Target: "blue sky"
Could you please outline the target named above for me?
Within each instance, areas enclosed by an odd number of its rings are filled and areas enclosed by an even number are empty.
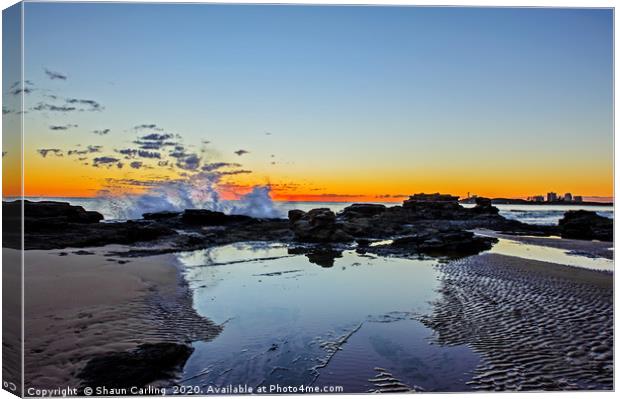
[[[31,116],[28,122],[32,145],[46,145],[47,140],[68,148],[76,142],[110,147],[130,140],[131,126],[149,122],[181,135],[187,144],[199,145],[202,139],[212,141],[211,158],[227,161],[239,160],[232,152],[242,147],[251,152],[242,158],[257,180],[303,180],[317,188],[331,189],[344,184],[338,179],[357,180],[360,173],[379,181],[384,176],[412,180],[406,188],[432,187],[426,174],[461,176],[474,191],[504,194],[507,182],[486,171],[494,167],[520,188],[525,182],[519,174],[532,176],[533,190],[562,182],[559,191],[593,190],[611,195],[612,141],[612,11],[603,9],[360,7],[25,3],[25,49],[26,77],[46,91],[95,100],[105,106],[104,112]],[[74,134],[50,138],[47,127],[53,122],[80,125]],[[67,80],[49,80],[44,69],[62,72]],[[378,190],[397,190],[398,182],[379,184]],[[106,137],[92,136],[92,129],[112,129]],[[585,183],[585,172],[599,176],[595,183]],[[582,182],[568,187],[570,181]]]

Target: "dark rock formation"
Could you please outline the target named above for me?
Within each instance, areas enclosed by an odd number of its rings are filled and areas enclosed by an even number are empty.
[[[417,217],[425,219],[453,219],[456,217],[463,217],[465,208],[462,207],[458,202],[458,196],[454,196],[447,194],[441,194],[437,193],[433,194],[428,194],[420,193],[412,196],[403,202],[403,209],[415,214]]]
[[[559,222],[560,233],[563,238],[581,239],[588,240],[613,241],[613,220],[598,215],[593,211],[577,210],[575,211],[569,211],[565,213],[563,218]]]
[[[131,351],[116,352],[104,355],[91,359],[76,377],[83,379],[83,387],[125,388],[138,387],[142,388],[155,381],[173,379],[182,368],[193,351],[191,345],[163,342],[162,343],[144,344]]]
[[[342,228],[342,223],[336,222],[336,215],[329,208],[318,208],[302,214],[298,212],[288,213],[294,217],[290,220],[291,226],[297,240],[305,242],[343,242],[352,241],[353,237],[347,233]]]
[[[475,200],[476,206],[473,208],[471,208],[471,211],[476,214],[499,214],[499,208],[492,206],[492,200],[488,198],[482,197],[477,197]]]
[[[251,217],[243,215],[228,215],[221,212],[199,209],[186,209],[181,216],[182,221],[187,224],[194,225],[212,226],[217,225],[223,225],[231,223],[248,222],[254,220]]]
[[[343,209],[341,215],[346,218],[370,217],[384,213],[387,209],[385,205],[379,204],[353,204]]]
[[[23,202],[24,223],[26,228],[36,230],[42,228],[63,226],[68,223],[77,224],[86,224],[97,223],[104,219],[100,213],[92,211],[86,211],[82,206],[73,206],[66,202],[45,201],[37,202],[16,200],[11,202],[3,202],[3,218],[6,223],[19,225],[21,224],[22,206]]]
[[[182,212],[162,211],[161,212],[147,213],[142,214],[144,220],[163,220],[175,218],[182,214],[180,213]]]
[[[24,249],[52,249],[57,248],[99,246],[110,244],[130,244],[143,241],[151,241],[165,236],[177,234],[174,230],[166,226],[147,222],[131,221],[123,223],[99,223],[104,217],[97,212],[86,211],[80,206],[73,206],[67,203],[50,201],[34,202],[25,200],[24,205]],[[21,200],[11,202],[3,202],[3,247],[21,249]]]
[[[434,255],[442,255],[463,256],[475,254],[490,249],[497,239],[489,237],[483,237],[475,236],[472,232],[454,229],[450,230],[446,230],[428,229],[417,234],[395,239],[389,246],[398,249],[407,249],[413,252]]]

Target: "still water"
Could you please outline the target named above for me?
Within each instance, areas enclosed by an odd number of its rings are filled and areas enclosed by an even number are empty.
[[[224,326],[222,333],[212,341],[195,343],[195,350],[185,367],[183,384],[224,386],[230,384],[257,386],[282,385],[343,386],[345,392],[369,392],[385,387],[385,378],[374,378],[384,373],[394,376],[388,386],[403,386],[430,391],[460,391],[469,389],[465,383],[479,362],[479,357],[466,347],[439,347],[431,343],[433,332],[416,320],[416,315],[429,314],[439,283],[434,260],[379,258],[346,251],[329,268],[314,264],[305,255],[289,255],[285,245],[250,244],[233,245],[181,254],[178,259],[194,292],[194,303],[199,313]]]

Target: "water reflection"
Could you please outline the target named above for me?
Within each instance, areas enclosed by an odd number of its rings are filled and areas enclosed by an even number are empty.
[[[478,356],[466,347],[440,348],[429,343],[433,332],[417,321],[417,315],[428,313],[438,285],[435,261],[368,257],[351,251],[340,251],[334,248],[288,248],[284,245],[248,243],[178,254],[194,294],[194,301],[197,311],[218,323],[224,323],[224,331],[214,341],[195,343],[196,350],[186,365],[184,377],[190,384],[207,385],[247,384],[253,386],[275,384],[324,384],[344,385],[346,392],[364,392],[376,390],[377,368],[386,370],[408,387],[420,386],[426,390],[465,390],[469,372],[478,364]]]
[[[573,266],[596,270],[609,271],[613,271],[614,267],[613,260],[600,257],[590,257],[581,255],[577,253],[572,253],[566,250],[545,246],[526,244],[520,242],[501,238],[498,243],[493,246],[489,253],[493,253],[518,257],[526,259],[555,263],[563,265]]]

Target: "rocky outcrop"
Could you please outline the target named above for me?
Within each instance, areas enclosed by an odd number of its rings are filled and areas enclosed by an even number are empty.
[[[9,225],[14,224],[16,227],[21,224],[22,210],[22,203],[23,205],[24,224],[26,229],[35,231],[41,229],[57,227],[61,227],[67,224],[88,224],[97,223],[103,219],[103,215],[97,212],[91,211],[86,211],[82,206],[73,206],[66,202],[45,201],[37,202],[26,200],[22,201],[18,200],[17,201],[3,202],[3,220]]]
[[[308,212],[296,211],[289,212],[289,220],[296,240],[304,242],[343,242],[352,241],[353,237],[344,231],[342,223],[337,222],[336,216],[334,212],[327,208],[317,208]]]
[[[416,234],[395,239],[390,245],[391,248],[400,250],[407,249],[413,252],[433,255],[456,256],[463,256],[475,254],[490,249],[497,239],[489,237],[480,237],[473,234],[472,232],[454,229],[448,230],[427,229]]]
[[[86,211],[80,206],[73,206],[64,202],[44,201],[40,202],[24,201],[24,249],[52,249],[57,248],[99,246],[110,244],[130,244],[143,241],[150,241],[166,236],[178,234],[171,228],[160,224],[139,221],[130,221],[122,223],[99,223],[104,217],[98,212]],[[3,202],[3,247],[21,249],[22,244],[21,213],[21,200],[11,202]]]
[[[174,379],[194,350],[190,345],[162,342],[139,345],[135,350],[110,353],[91,359],[77,376],[83,380],[83,387],[102,387],[118,389],[135,387],[142,388],[156,381],[162,381]]]
[[[458,201],[459,196],[454,196],[447,194],[428,194],[420,193],[412,196],[403,202],[402,208],[420,218],[427,219],[453,219],[457,217],[463,217],[465,208],[461,207]]]
[[[474,214],[495,215],[499,214],[499,209],[492,205],[492,200],[488,198],[482,197],[476,197],[475,202],[476,206],[470,209]]]
[[[194,225],[213,226],[220,225],[224,225],[232,223],[247,222],[254,220],[253,218],[243,215],[227,215],[222,212],[200,209],[188,209],[183,212],[181,219],[184,224]]]
[[[379,204],[353,204],[343,209],[341,213],[342,216],[347,219],[363,217],[370,217],[383,214],[387,208],[385,205]]]
[[[613,220],[608,218],[603,217],[591,211],[579,210],[574,211],[569,211],[565,213],[563,218],[559,222],[560,233],[563,238],[590,240],[613,241]]]
[[[142,214],[143,219],[148,220],[166,220],[170,219],[175,218],[181,215],[181,212],[165,211],[160,211],[162,212],[146,213]]]

